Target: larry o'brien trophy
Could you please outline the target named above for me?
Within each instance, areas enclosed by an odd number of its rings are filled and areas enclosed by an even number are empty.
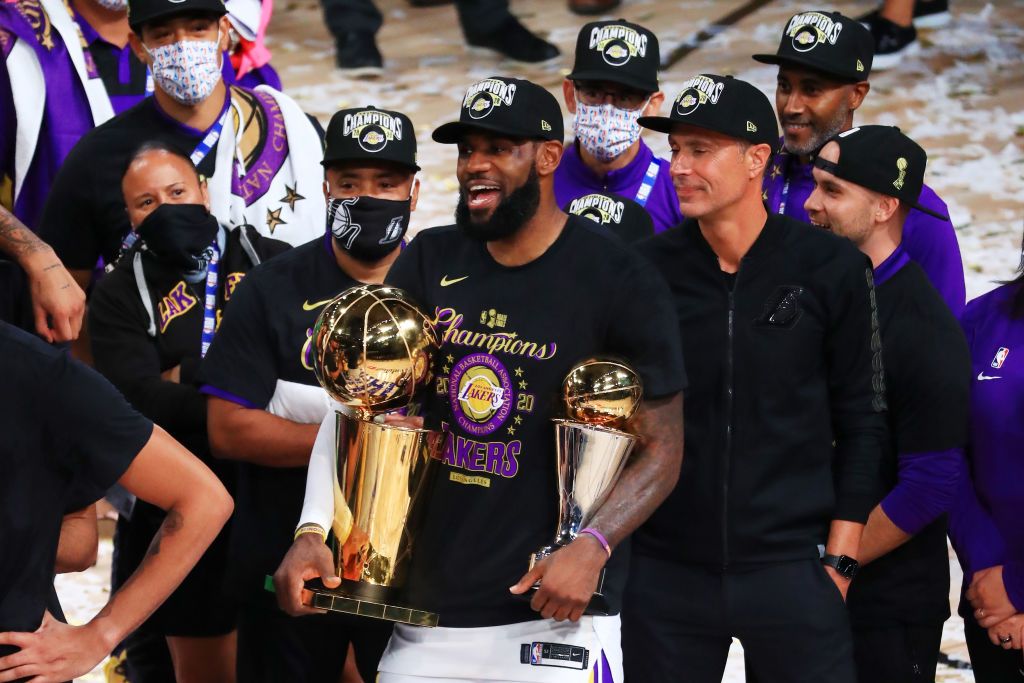
[[[559,500],[559,518],[554,542],[532,554],[529,564],[530,568],[560,548],[571,543],[605,501],[618,478],[638,438],[622,429],[640,406],[642,395],[642,382],[634,369],[620,360],[593,358],[581,362],[572,368],[562,385],[562,400],[568,419],[555,419],[557,476]],[[610,609],[603,592],[605,572],[602,568],[597,589],[584,614],[607,615]]]
[[[387,425],[373,421],[376,415],[407,407],[430,380],[432,359],[438,347],[432,323],[401,289],[373,284],[349,288],[324,307],[313,329],[314,369],[317,379],[331,397],[354,410],[355,417],[336,412],[337,479],[334,483],[335,511],[333,521],[335,567],[343,583],[335,590],[311,584],[312,607],[422,626],[437,626],[438,614],[403,606],[398,592],[403,583],[422,510],[423,497],[443,445],[442,433]]]

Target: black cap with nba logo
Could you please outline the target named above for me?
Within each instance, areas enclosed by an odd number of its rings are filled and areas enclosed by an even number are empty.
[[[612,21],[599,21],[585,24],[578,33],[573,71],[566,77],[573,81],[605,81],[617,83],[648,93],[656,92],[659,88],[658,71],[660,63],[659,44],[653,32],[639,25],[620,19]]]
[[[670,116],[639,117],[639,125],[662,133],[671,133],[676,125],[690,125],[713,131],[754,144],[776,145],[778,141],[778,128],[776,116],[767,96],[748,82],[728,76],[702,74],[686,80],[671,107]]]
[[[612,193],[591,193],[573,199],[565,205],[564,209],[568,214],[586,218],[618,235],[624,242],[632,242],[649,237],[655,234],[654,222],[649,213],[637,202],[625,197]]]
[[[138,35],[143,24],[153,21],[184,14],[199,13],[205,13],[219,17],[228,14],[223,0],[127,0],[127,16],[130,28]]]
[[[417,146],[415,132],[411,120],[400,112],[367,107],[343,109],[333,115],[328,125],[325,136],[326,147],[322,164],[326,167],[339,162],[366,160],[376,160],[393,162],[416,171],[420,170],[417,160]]]
[[[870,74],[875,46],[870,30],[857,21],[836,12],[807,11],[797,14],[790,18],[785,28],[776,54],[754,54],[753,59],[762,63],[803,67],[844,80],[856,82],[866,80]]]
[[[949,217],[918,204],[923,186],[927,155],[922,147],[893,126],[870,125],[856,127],[838,134],[829,141],[839,145],[839,162],[832,162],[817,156],[814,161],[815,166],[837,177],[881,194],[894,197],[911,207],[947,222]]]
[[[564,137],[562,111],[555,97],[544,88],[527,80],[493,76],[469,86],[464,97],[458,121],[444,124],[433,131],[432,137],[434,141],[444,144],[456,144],[468,132],[480,130],[514,138],[563,141]]]

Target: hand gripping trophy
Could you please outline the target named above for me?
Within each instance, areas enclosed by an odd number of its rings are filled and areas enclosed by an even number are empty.
[[[562,385],[562,399],[568,419],[555,419],[556,445],[556,461],[559,501],[559,518],[554,542],[535,552],[530,559],[530,568],[560,548],[572,542],[604,502],[612,489],[638,439],[635,435],[623,430],[640,405],[642,397],[642,383],[637,373],[626,363],[614,359],[592,358],[579,363],[571,369]],[[604,573],[602,569],[597,589],[584,614],[607,615],[609,608],[603,593]]]
[[[331,397],[354,411],[354,415],[336,412],[337,477],[334,486],[334,560],[342,584],[338,589],[311,588],[313,607],[424,626],[436,626],[439,615],[396,604],[423,506],[423,495],[443,446],[442,433],[382,424],[373,420],[380,414],[408,407],[419,390],[430,384],[431,361],[438,347],[432,324],[401,289],[381,285],[361,285],[346,290],[324,307],[313,330],[315,376]]]

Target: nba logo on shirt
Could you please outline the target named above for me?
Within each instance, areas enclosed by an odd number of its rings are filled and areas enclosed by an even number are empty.
[[[1010,351],[1007,347],[1000,347],[997,351],[991,363],[991,367],[998,369],[1002,367]]]

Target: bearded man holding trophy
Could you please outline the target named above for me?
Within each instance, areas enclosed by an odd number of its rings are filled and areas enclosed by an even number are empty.
[[[441,455],[406,519],[407,537],[414,539],[402,592],[381,601],[391,607],[439,616],[437,628],[419,628],[413,619],[400,619],[379,667],[381,683],[468,681],[622,681],[619,612],[629,553],[626,539],[675,487],[682,458],[682,391],[686,383],[677,320],[664,284],[632,251],[582,218],[565,215],[554,200],[553,175],[563,152],[562,116],[557,101],[542,88],[525,80],[491,77],[468,88],[458,120],[433,131],[435,141],[458,145],[459,202],[455,225],[423,231],[401,254],[386,279],[431,317],[438,348],[422,417],[386,416],[388,426],[444,432]],[[312,553],[306,538],[301,553],[295,545],[276,574],[281,607],[299,614],[321,589],[303,593],[303,581],[317,577],[347,605],[362,588],[337,582],[346,571],[323,543]],[[337,480],[342,500],[334,501],[330,524],[337,525],[339,509],[353,508],[340,479],[345,466],[339,456],[336,470],[307,480],[307,504]]]

